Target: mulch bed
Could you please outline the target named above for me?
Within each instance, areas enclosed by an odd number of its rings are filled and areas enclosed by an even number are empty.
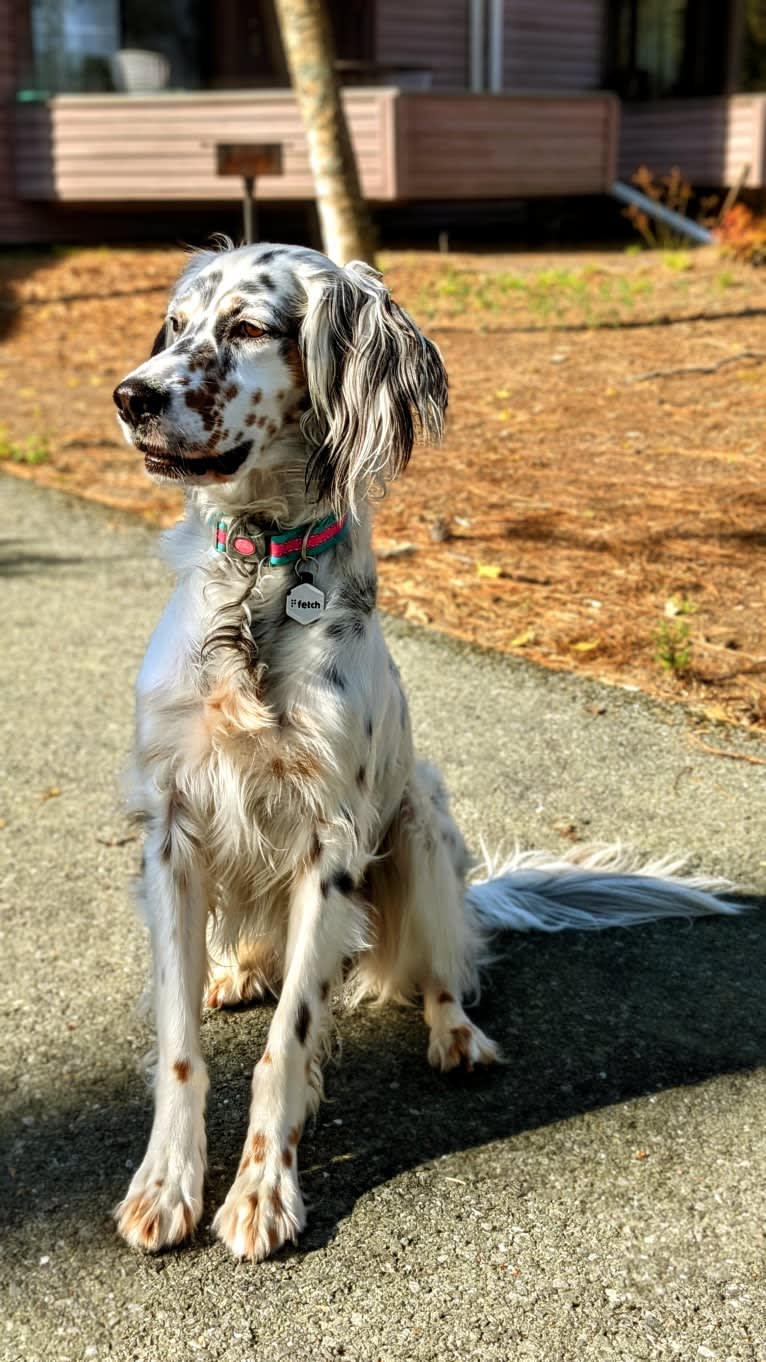
[[[766,503],[766,277],[705,250],[694,254],[461,255],[389,254],[382,261],[392,290],[442,349],[451,377],[450,425],[442,448],[417,450],[409,470],[380,505],[377,524],[382,608],[469,641],[687,702],[709,719],[766,729],[766,642],[763,612]],[[180,267],[181,252],[169,250],[87,250],[7,259],[0,266],[1,379],[6,396],[0,451],[7,471],[167,523],[179,514],[179,496],[146,480],[141,461],[121,440],[112,411],[110,389],[147,353],[163,311],[165,291]]]

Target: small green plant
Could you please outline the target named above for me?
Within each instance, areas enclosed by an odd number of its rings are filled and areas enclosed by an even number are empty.
[[[652,635],[656,646],[655,659],[663,669],[677,676],[687,672],[691,666],[692,654],[692,643],[689,625],[685,619],[675,620],[663,619],[658,630]]]
[[[4,461],[32,466],[44,463],[50,458],[50,445],[47,436],[34,436],[21,443],[14,443],[9,440],[5,430],[0,429],[0,461]]]
[[[666,267],[676,272],[682,273],[692,269],[693,264],[690,252],[687,250],[665,250],[663,253],[663,260]]]
[[[670,618],[681,615],[686,616],[694,614],[697,610],[697,606],[693,600],[684,595],[673,595],[667,601],[665,607],[665,613],[666,617]]]

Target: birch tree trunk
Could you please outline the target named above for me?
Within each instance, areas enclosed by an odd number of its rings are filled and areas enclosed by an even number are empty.
[[[354,258],[373,263],[373,236],[370,219],[361,191],[355,157],[341,100],[339,83],[334,64],[334,48],[329,14],[324,0],[274,0],[292,85],[304,123],[325,253],[341,265]]]

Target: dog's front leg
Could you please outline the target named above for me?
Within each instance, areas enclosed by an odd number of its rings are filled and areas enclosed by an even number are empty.
[[[235,1255],[261,1261],[289,1240],[295,1241],[306,1220],[298,1181],[297,1149],[307,1110],[313,1110],[321,1096],[320,1050],[328,1022],[331,985],[340,968],[345,954],[353,948],[356,912],[353,901],[353,879],[348,871],[322,869],[318,863],[300,873],[291,893],[286,968],[282,993],[269,1030],[267,1046],[254,1071],[248,1133],[237,1177],[213,1224],[219,1236]]]
[[[179,790],[172,789],[151,821],[145,849],[144,887],[153,940],[157,1049],[154,1120],[146,1154],[115,1214],[120,1234],[132,1245],[153,1251],[182,1240],[190,1234],[201,1216],[206,1150],[204,1115],[208,1079],[200,1048],[200,1013],[205,964],[206,883],[199,839],[188,807]]]

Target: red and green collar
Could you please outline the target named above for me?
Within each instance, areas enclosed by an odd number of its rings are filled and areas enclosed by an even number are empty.
[[[219,518],[215,525],[214,547],[216,552],[240,559],[268,560],[271,566],[294,563],[309,556],[316,557],[328,550],[344,536],[348,529],[349,517],[348,512],[339,518],[334,515],[276,534],[243,521],[231,521],[224,517]]]

